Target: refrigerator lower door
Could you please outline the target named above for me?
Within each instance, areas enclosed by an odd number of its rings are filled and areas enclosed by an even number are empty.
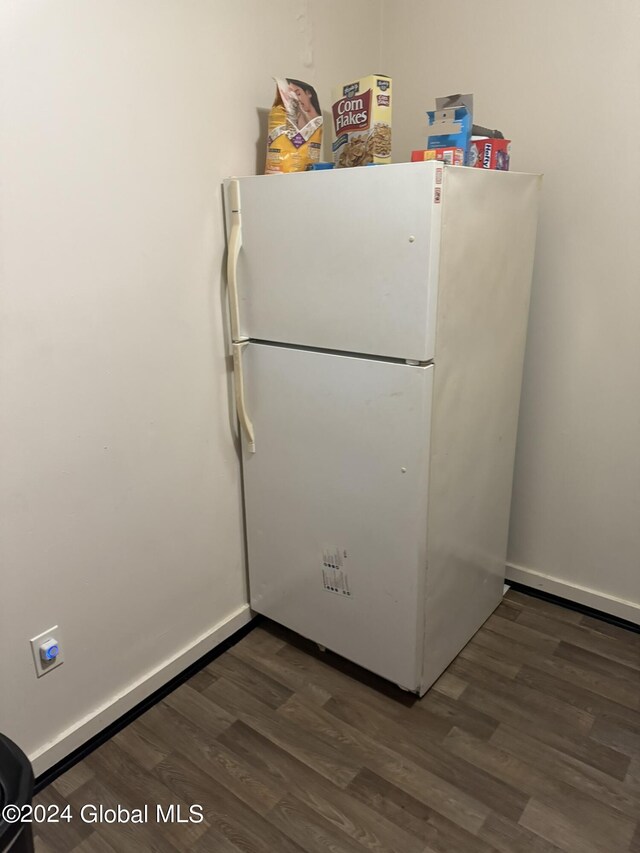
[[[250,343],[244,352],[247,407],[255,428],[256,453],[243,449],[244,476],[251,606],[257,611],[407,689],[419,689],[423,643],[423,608],[426,562],[426,519],[430,418],[433,366],[408,366],[401,363],[262,344]]]

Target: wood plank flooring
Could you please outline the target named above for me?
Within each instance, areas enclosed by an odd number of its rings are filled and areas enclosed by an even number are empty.
[[[113,853],[142,851],[211,853],[530,853],[640,853],[640,635],[512,590],[490,619],[421,701],[272,624],[263,624],[39,794],[36,803],[72,807],[73,821],[37,826],[35,848],[40,853]],[[83,805],[139,808],[150,803],[149,821],[143,824],[83,823],[78,816]],[[202,823],[156,823],[156,804],[181,806],[183,818],[193,803],[203,805]]]

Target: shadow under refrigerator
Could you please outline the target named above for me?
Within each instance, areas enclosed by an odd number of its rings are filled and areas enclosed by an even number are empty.
[[[251,608],[405,689],[423,694],[498,605],[502,598],[520,392],[541,176],[456,167],[427,162],[227,180],[224,187],[228,244],[228,278],[236,396],[241,433]]]

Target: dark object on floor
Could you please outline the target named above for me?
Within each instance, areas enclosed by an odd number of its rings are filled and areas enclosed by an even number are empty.
[[[0,816],[0,851],[11,851],[11,853],[33,853],[34,848],[31,824],[7,821],[6,806],[12,805],[19,809],[32,804],[34,777],[31,765],[26,755],[11,741],[0,733]]]

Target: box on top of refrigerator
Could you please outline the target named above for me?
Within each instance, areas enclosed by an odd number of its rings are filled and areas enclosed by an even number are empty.
[[[471,126],[472,117],[466,106],[462,105],[427,112],[429,123],[427,142],[427,149],[448,148],[452,147],[464,149],[465,157],[468,150],[471,133]]]
[[[334,137],[332,148],[336,167],[345,167],[391,163],[391,153],[392,81],[390,77],[383,75],[371,75],[334,88],[332,95],[332,110]]]
[[[411,154],[411,161],[414,162],[428,161],[433,159],[441,161],[448,165],[464,165],[464,153],[463,148],[449,147],[442,148],[413,150]]]
[[[472,140],[470,145],[468,165],[473,167],[509,171],[511,144],[510,140],[494,138],[481,138],[483,139]]]

